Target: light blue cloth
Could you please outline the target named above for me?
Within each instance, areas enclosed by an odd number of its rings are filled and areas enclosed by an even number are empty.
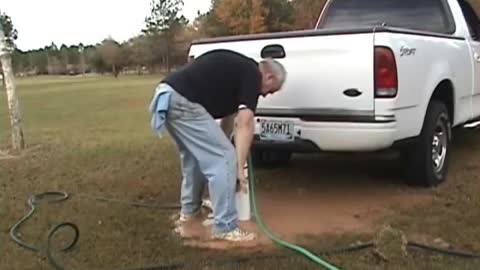
[[[160,137],[166,120],[166,115],[168,111],[169,107],[170,100],[173,89],[167,84],[161,83],[156,88],[152,99],[149,108],[151,115],[151,127],[154,132]]]

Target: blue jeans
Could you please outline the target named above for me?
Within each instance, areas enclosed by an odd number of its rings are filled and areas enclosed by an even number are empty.
[[[199,104],[191,102],[172,89],[172,94],[170,99],[166,122],[166,127],[169,133],[176,143],[179,149],[182,172],[181,197],[182,214],[191,214],[197,211],[201,206],[203,187],[208,184],[209,193],[213,208],[214,224],[213,229],[214,233],[221,233],[230,231],[238,227],[237,213],[235,201],[236,177],[236,155],[233,144],[229,140],[220,126],[204,108]],[[171,87],[164,84],[159,87]]]

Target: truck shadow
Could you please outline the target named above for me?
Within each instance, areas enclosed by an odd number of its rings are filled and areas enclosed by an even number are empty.
[[[350,186],[358,188],[373,187],[383,186],[422,190],[422,188],[408,185],[405,180],[404,169],[400,161],[398,152],[390,151],[385,152],[365,153],[326,153],[304,154],[295,154],[287,165],[263,167],[257,168],[258,174],[269,182],[273,181],[276,186],[291,185],[311,187],[315,186],[322,187],[330,185],[337,186]],[[454,130],[452,142],[450,146],[451,155],[449,164],[450,168],[450,174],[454,173],[462,168],[459,163],[462,160],[479,151],[480,147],[475,146],[480,142],[479,135],[480,129],[467,129],[463,128]]]

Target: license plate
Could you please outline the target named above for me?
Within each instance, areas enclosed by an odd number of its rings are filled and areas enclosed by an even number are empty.
[[[260,140],[287,141],[294,141],[294,126],[293,122],[289,121],[279,120],[268,120],[262,119],[260,122]]]

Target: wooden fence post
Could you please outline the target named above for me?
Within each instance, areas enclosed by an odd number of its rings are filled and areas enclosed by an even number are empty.
[[[20,107],[16,91],[16,85],[15,81],[14,72],[12,68],[12,62],[11,57],[12,49],[7,42],[2,26],[0,24],[0,60],[2,67],[7,96],[8,107],[10,119],[12,135],[12,147],[14,151],[22,151],[25,147],[24,137],[22,125],[22,118],[20,110]]]

